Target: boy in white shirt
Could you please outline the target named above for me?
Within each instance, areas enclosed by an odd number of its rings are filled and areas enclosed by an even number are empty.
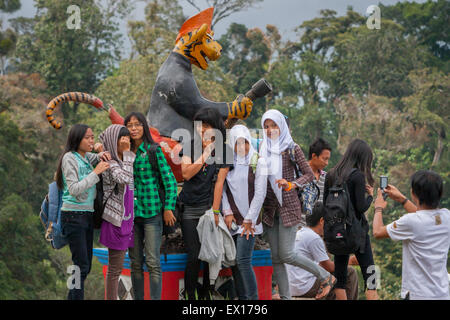
[[[420,300],[436,299],[441,300],[450,300],[447,266],[447,260],[450,244],[450,210],[438,207],[443,193],[443,182],[441,177],[433,171],[420,170],[411,177],[411,198],[418,211],[405,215],[387,226],[383,226],[382,210],[386,208],[386,202],[383,198],[381,189],[378,189],[378,194],[375,204],[375,213],[373,223],[373,234],[376,239],[390,238],[403,241],[402,286],[401,296],[403,299]],[[408,201],[395,187],[390,186],[388,195],[400,202],[410,211],[413,205],[406,206]]]
[[[297,231],[294,250],[299,253],[317,263],[329,272],[334,274],[334,263],[328,256],[324,242],[321,237],[323,234],[324,218],[325,209],[323,203],[317,202],[313,209],[312,214],[306,216],[306,220],[308,227],[303,227],[301,230]],[[320,281],[311,273],[301,268],[291,265],[286,264],[289,281],[290,290],[293,297],[314,298],[317,294],[320,287]],[[358,277],[357,273],[353,267],[348,266],[346,292],[349,300],[357,300],[358,296]],[[323,299],[330,300],[335,300],[336,297],[333,288],[328,295]],[[349,263],[350,265],[358,263],[353,255]]]

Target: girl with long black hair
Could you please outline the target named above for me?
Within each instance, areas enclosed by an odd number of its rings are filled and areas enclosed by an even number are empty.
[[[344,155],[335,167],[326,175],[324,194],[324,204],[329,194],[329,188],[335,183],[341,184],[345,182],[349,192],[349,196],[357,217],[361,221],[366,234],[362,240],[359,248],[355,253],[363,275],[367,299],[378,299],[376,288],[373,283],[368,282],[369,278],[374,275],[375,267],[370,241],[368,223],[364,213],[369,209],[373,201],[373,191],[374,179],[371,172],[373,158],[373,154],[369,145],[365,141],[358,139],[354,139],[349,145]],[[335,274],[337,281],[335,288],[336,297],[339,301],[347,299],[345,290],[347,278],[347,268],[349,255],[335,255]]]
[[[96,194],[96,183],[99,182],[99,175],[106,171],[109,167],[108,163],[100,161],[101,154],[98,155],[91,153],[94,145],[94,135],[91,129],[87,125],[79,124],[75,124],[71,129],[69,133],[64,151],[60,159],[56,175],[56,181],[59,189],[63,191],[61,214],[62,228],[63,235],[67,237],[72,255],[73,264],[78,267],[81,276],[80,283],[80,287],[75,287],[69,290],[68,300],[84,300],[84,282],[91,269],[93,242],[93,223],[94,201]],[[97,164],[95,169],[92,167]]]
[[[144,115],[138,112],[132,112],[125,118],[124,123],[130,133],[131,141],[131,151],[136,155],[134,163],[134,223],[134,247],[128,249],[131,262],[131,276],[135,300],[144,300],[144,286],[143,263],[145,252],[145,260],[150,276],[150,300],[160,300],[162,289],[162,274],[160,260],[160,249],[162,241],[163,221],[168,225],[174,226],[175,221],[174,212],[177,195],[177,183],[172,171],[166,160],[159,145],[155,150],[157,167],[153,167],[150,157],[155,155],[150,150],[155,143],[151,136],[147,121]],[[160,187],[165,189],[165,199],[160,199],[159,192]],[[162,184],[161,186],[159,177],[161,177]]]
[[[208,264],[204,263],[202,287],[198,287],[197,282],[201,262],[198,258],[201,246],[197,230],[197,226],[202,215],[212,207],[215,214],[216,226],[219,222],[220,206],[225,178],[233,162],[232,155],[232,150],[227,150],[232,159],[226,159],[227,149],[225,142],[226,131],[222,117],[217,110],[210,108],[204,108],[197,112],[193,119],[195,124],[195,138],[183,144],[183,151],[181,168],[183,177],[185,181],[179,197],[184,206],[181,224],[183,237],[188,253],[188,259],[185,271],[185,291],[187,299],[208,298],[212,289],[210,285]]]

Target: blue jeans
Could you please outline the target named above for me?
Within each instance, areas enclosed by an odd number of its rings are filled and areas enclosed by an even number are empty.
[[[129,255],[131,262],[131,277],[134,296],[135,300],[144,300],[144,282],[143,265],[144,259],[149,272],[150,292],[150,296],[151,300],[161,300],[162,282],[162,274],[160,260],[160,251],[162,240],[162,220],[159,214],[150,218],[136,218],[134,222],[134,247],[129,249]]]
[[[91,269],[93,250],[93,214],[90,212],[80,212],[64,211],[61,213],[62,229],[62,234],[67,237],[72,257],[73,264],[79,267],[80,273],[80,287],[76,288],[77,280],[73,283],[75,285],[73,289],[69,289],[68,300],[84,300],[84,282]],[[75,272],[73,276],[77,276]]]
[[[274,217],[274,223],[272,228],[265,224],[263,225],[266,236],[270,246],[273,269],[273,280],[278,284],[280,297],[282,299],[291,299],[288,276],[285,266],[285,263],[299,267],[313,274],[322,282],[328,278],[330,273],[320,266],[297,252],[294,251],[295,238],[297,230],[297,226],[285,227],[282,222],[277,211]]]
[[[239,300],[258,300],[258,294],[256,277],[252,265],[252,256],[256,238],[250,235],[248,241],[245,236],[235,235],[234,238],[236,245],[236,265],[232,267],[233,277],[235,281],[236,290],[239,298]]]

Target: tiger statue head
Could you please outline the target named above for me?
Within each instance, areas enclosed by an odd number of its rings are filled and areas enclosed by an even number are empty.
[[[191,63],[205,71],[208,67],[208,60],[215,61],[221,56],[222,47],[218,42],[213,39],[214,33],[211,29],[211,25],[214,8],[212,7],[203,11],[186,21],[181,28],[177,37],[175,47],[173,51],[178,53],[189,59]]]

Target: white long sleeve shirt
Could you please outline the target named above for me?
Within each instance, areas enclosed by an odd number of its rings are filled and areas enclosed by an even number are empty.
[[[261,234],[263,231],[262,223],[256,224],[264,201],[266,196],[267,186],[267,175],[263,173],[268,170],[264,170],[265,162],[263,158],[259,158],[256,168],[255,177],[255,190],[253,199],[249,205],[248,197],[243,197],[248,200],[241,201],[242,197],[233,197],[238,208],[246,223],[251,222],[256,234]],[[231,209],[225,189],[224,189],[222,197],[222,210],[225,216],[232,215],[233,213]],[[246,186],[239,190],[230,190],[233,195],[237,192],[244,192],[248,195],[248,178],[243,176],[242,179],[242,184],[238,184],[241,186]],[[230,231],[232,235],[241,234],[243,230],[243,226],[239,226],[238,230],[234,231]]]

